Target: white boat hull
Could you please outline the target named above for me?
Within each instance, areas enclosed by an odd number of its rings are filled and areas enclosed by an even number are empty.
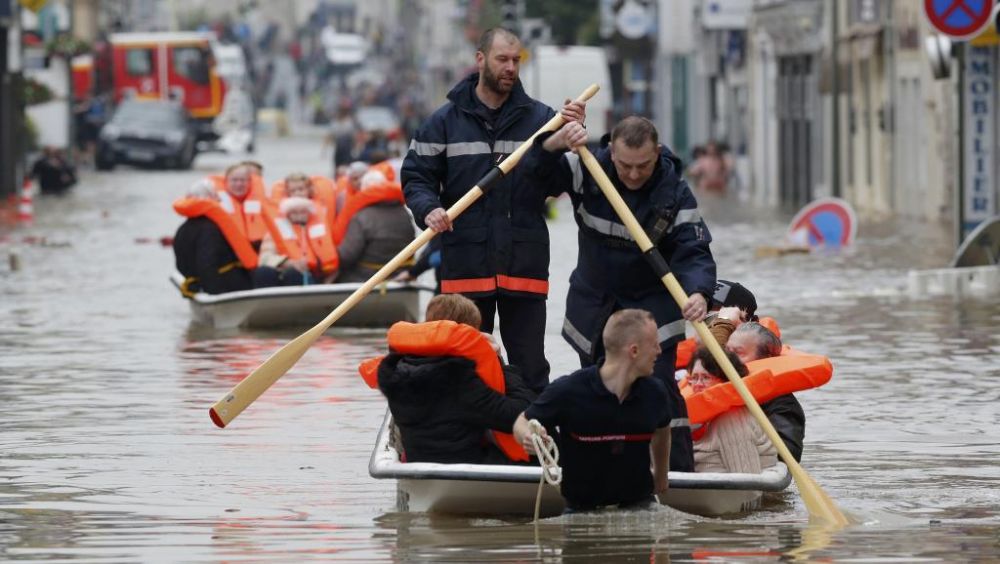
[[[370,476],[381,479],[396,479],[399,511],[486,515],[518,515],[529,516],[533,514],[541,470],[538,466],[417,463],[402,463],[390,440],[391,415],[387,412],[369,464]],[[743,512],[756,508],[763,493],[782,491],[791,483],[791,476],[784,464],[779,463],[760,474],[737,474],[670,472],[669,478],[670,487],[662,503],[685,512],[712,517]],[[555,487],[544,485],[540,513],[543,517],[557,515],[564,510],[564,501]]]
[[[267,328],[316,325],[360,287],[362,283],[344,283],[264,288],[215,295],[197,292],[189,301],[192,316],[196,322],[219,329],[244,328]],[[398,321],[417,321],[420,317],[420,293],[428,288],[402,283],[389,282],[369,294],[338,321],[338,326],[363,327],[386,327]],[[179,288],[183,278],[176,272],[171,278],[172,283]]]

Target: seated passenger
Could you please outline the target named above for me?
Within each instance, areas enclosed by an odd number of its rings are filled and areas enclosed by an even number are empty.
[[[252,289],[250,271],[256,267],[258,258],[249,241],[219,204],[219,198],[211,182],[204,179],[190,188],[185,196],[174,202],[174,208],[177,213],[187,218],[177,231],[173,243],[177,270],[186,278],[180,292],[189,298],[197,291],[213,294]]]
[[[66,158],[62,151],[56,148],[48,146],[43,148],[42,155],[33,165],[31,169],[31,176],[38,181],[40,189],[43,194],[54,193],[61,193],[78,182],[75,168]]]
[[[748,473],[759,473],[777,462],[776,450],[759,425],[746,407],[738,407],[727,411],[707,422],[694,432],[695,472]],[[688,367],[688,380],[694,393],[699,393],[711,387],[728,381],[723,371],[707,348],[701,347],[696,350]],[[741,377],[746,376],[748,369],[734,353],[726,353]]]
[[[344,210],[338,215],[333,231],[340,259],[341,272],[337,282],[363,282],[367,280],[414,240],[414,226],[405,205],[400,184],[387,181],[379,171],[369,171],[362,179],[360,192],[349,198]]]
[[[760,405],[762,409],[795,459],[800,462],[802,456],[805,425],[805,416],[801,405],[793,394],[787,394]],[[739,324],[724,344],[725,348],[738,356],[744,364],[756,360],[780,356],[782,349],[781,340],[776,334],[760,323],[751,321]]]
[[[280,205],[280,215],[274,221],[275,229],[263,238],[260,255],[260,265],[254,277],[255,286],[284,286],[331,282],[336,277],[339,261],[337,250],[323,217],[317,213],[315,204],[306,198],[290,197],[283,200]]]
[[[377,369],[377,385],[386,397],[395,423],[400,429],[406,462],[472,463],[490,464],[508,463],[516,459],[527,460],[527,456],[509,436],[497,436],[496,444],[486,437],[489,430],[510,434],[515,420],[534,398],[515,368],[503,365],[490,338],[477,330],[481,321],[479,311],[474,302],[458,294],[434,296],[428,304],[425,323],[397,323],[388,331],[390,353],[382,359]]]
[[[317,205],[317,212],[324,217],[329,227],[333,228],[335,191],[334,183],[329,179],[321,176],[308,176],[300,172],[296,172],[289,175],[272,185],[271,196],[272,201],[278,204],[287,197],[303,197],[311,200]]]
[[[259,165],[249,161],[244,163],[239,163],[228,168],[223,177],[210,177],[215,183],[222,207],[232,217],[238,228],[250,241],[256,250],[260,249],[261,242],[267,232],[271,228],[270,223],[276,212],[265,193],[263,181],[257,172]]]
[[[346,173],[337,179],[334,198],[334,206],[333,213],[334,217],[339,215],[346,205],[348,198],[359,191],[361,179],[369,169],[369,164],[362,161],[355,161],[350,163],[346,168]]]

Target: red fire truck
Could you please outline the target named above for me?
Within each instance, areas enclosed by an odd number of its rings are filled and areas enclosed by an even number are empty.
[[[110,35],[110,69],[113,98],[116,104],[124,97],[172,99],[180,101],[199,125],[199,139],[210,140],[216,137],[212,123],[222,110],[226,92],[225,84],[216,72],[216,63],[212,54],[213,34],[197,32],[145,32],[141,33],[119,33]]]

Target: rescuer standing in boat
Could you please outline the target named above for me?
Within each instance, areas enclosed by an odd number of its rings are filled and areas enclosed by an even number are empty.
[[[701,320],[707,312],[707,301],[714,291],[717,270],[710,249],[711,236],[701,217],[696,200],[681,175],[681,161],[658,142],[656,127],[647,119],[633,116],[623,119],[610,134],[610,144],[595,152],[596,158],[690,297],[682,311],[676,304],[613,209],[575,153],[565,151],[586,143],[587,133],[579,123],[569,122],[554,134],[541,134],[521,165],[538,186],[544,186],[549,193],[567,191],[573,202],[575,220],[579,226],[578,263],[572,274],[562,335],[579,354],[583,366],[600,364],[604,353],[600,338],[607,319],[615,311],[628,307],[650,311],[656,320],[661,353],[653,374],[667,387],[673,434],[670,470],[693,471],[692,442],[686,407],[674,377],[677,343],[685,337],[685,320]]]
[[[476,55],[478,71],[458,83],[448,95],[449,102],[436,111],[417,131],[402,166],[401,176],[406,202],[420,228],[429,227],[442,234],[440,284],[442,293],[459,293],[474,300],[482,313],[482,331],[492,334],[495,314],[499,312],[501,336],[511,364],[522,369],[526,385],[538,393],[548,384],[549,365],[544,355],[544,334],[548,288],[549,238],[544,216],[546,193],[525,182],[520,169],[515,168],[452,223],[445,212],[495,166],[555,115],[552,109],[526,95],[518,77],[522,43],[512,31],[494,27],[482,34]],[[585,111],[583,102],[568,102],[561,110],[567,120],[583,120]]]

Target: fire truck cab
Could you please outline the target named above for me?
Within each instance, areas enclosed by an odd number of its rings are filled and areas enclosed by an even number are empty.
[[[144,32],[111,34],[111,72],[115,104],[127,97],[168,99],[180,101],[198,125],[199,140],[214,141],[218,137],[213,128],[213,121],[222,110],[227,87],[217,73],[212,47],[215,38],[211,33],[191,32]]]

